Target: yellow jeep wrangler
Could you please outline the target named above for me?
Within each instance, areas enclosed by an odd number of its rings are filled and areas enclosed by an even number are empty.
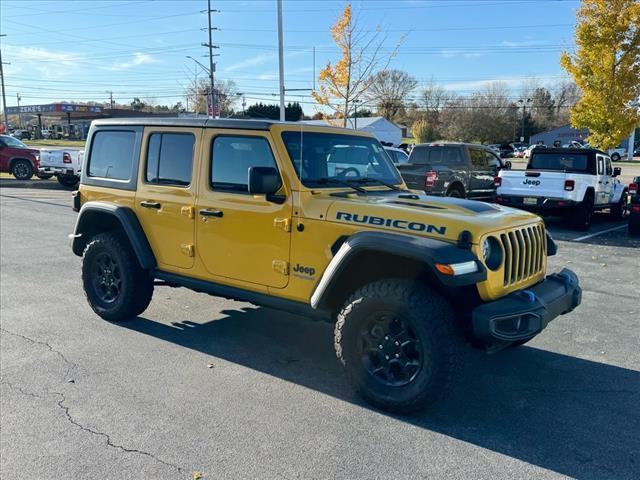
[[[265,121],[145,118],[94,121],[88,137],[80,187],[73,200],[79,215],[71,238],[73,252],[82,258],[83,286],[91,308],[108,321],[124,321],[140,315],[150,303],[155,284],[175,286],[335,322],[335,351],[357,390],[374,405],[396,411],[416,410],[440,397],[452,381],[466,343],[492,351],[529,341],[557,316],[573,310],[582,300],[577,276],[569,270],[546,276],[546,258],[557,250],[540,217],[511,208],[455,198],[432,197],[408,189],[380,143],[368,134],[352,130]]]

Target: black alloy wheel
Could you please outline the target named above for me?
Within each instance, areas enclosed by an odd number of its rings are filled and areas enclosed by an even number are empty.
[[[408,322],[389,313],[382,313],[371,317],[369,324],[364,324],[361,333],[360,353],[364,368],[378,381],[388,386],[397,387],[406,385],[413,381],[422,368],[423,357],[421,344],[416,334]]]

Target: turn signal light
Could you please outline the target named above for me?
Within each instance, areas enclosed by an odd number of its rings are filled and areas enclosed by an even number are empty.
[[[438,176],[437,172],[433,171],[429,171],[426,173],[425,180],[425,187],[432,187],[434,186]]]
[[[564,190],[567,191],[573,191],[575,186],[575,181],[573,180],[565,180],[564,186]]]
[[[494,181],[493,183],[496,188],[501,186],[502,180],[502,178],[498,176],[496,176],[495,178],[494,176]]]
[[[629,194],[632,195],[636,195],[638,192],[638,184],[636,183],[631,183],[629,186]]]

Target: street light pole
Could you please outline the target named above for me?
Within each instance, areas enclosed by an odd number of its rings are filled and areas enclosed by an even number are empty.
[[[8,123],[7,107],[6,98],[4,79],[3,65],[1,51],[0,47],[0,82],[2,90],[2,96],[3,108],[5,128],[6,128],[5,133],[8,133],[9,124]],[[6,34],[0,34],[0,38],[6,36]]]
[[[521,137],[521,141],[524,141],[525,127],[526,110],[526,106],[532,101],[529,97],[526,101],[522,99],[521,99],[517,102],[522,105],[523,109],[522,124]]]
[[[280,121],[285,121],[285,98],[284,75],[284,65],[283,42],[282,6],[282,0],[277,0],[277,12],[278,34],[279,69],[279,82],[280,104]]]
[[[17,100],[18,114],[18,127],[21,128],[22,128],[22,119],[20,109],[20,102],[21,98],[19,93],[16,93]]]

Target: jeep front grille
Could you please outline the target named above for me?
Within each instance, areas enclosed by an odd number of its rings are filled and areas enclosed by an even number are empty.
[[[546,255],[546,236],[543,224],[538,224],[509,231],[500,235],[500,240],[504,250],[505,255],[504,262],[504,286],[510,286],[519,282],[524,281],[540,273],[543,269],[545,265]]]

